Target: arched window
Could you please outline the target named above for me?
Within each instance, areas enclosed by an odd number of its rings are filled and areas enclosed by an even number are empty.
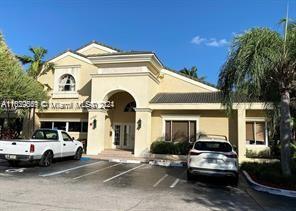
[[[129,103],[125,106],[124,111],[125,112],[135,112],[134,108],[136,107],[136,103],[137,102],[133,101]]]
[[[75,80],[73,76],[69,74],[66,74],[62,76],[61,77],[59,81],[59,91],[75,91]]]

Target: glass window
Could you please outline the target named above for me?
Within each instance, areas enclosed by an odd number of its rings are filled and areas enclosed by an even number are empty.
[[[32,137],[32,139],[41,139],[54,140],[58,140],[58,135],[57,131],[53,130],[36,130]]]
[[[72,139],[67,133],[63,132],[62,131],[62,136],[64,141],[72,141]]]
[[[54,128],[61,130],[66,130],[66,122],[54,122]]]
[[[136,106],[136,102],[134,101],[129,103],[125,106],[124,111],[125,112],[135,112],[134,109]]]
[[[180,142],[185,141],[190,141],[188,140],[195,141],[196,139],[196,121],[173,121],[169,120],[165,122],[165,140],[168,141]]]
[[[124,144],[123,142],[124,146],[127,146],[127,141],[129,133],[129,130],[127,129],[129,129],[127,125],[124,125],[124,141],[123,139]]]
[[[71,132],[81,132],[81,124],[82,126],[81,122],[69,122],[68,131]]]
[[[266,143],[266,137],[265,133],[266,129],[266,125],[265,122],[257,122],[254,121],[250,122],[246,122],[246,143],[252,145],[265,145]]]
[[[166,121],[165,124],[165,141],[171,141],[171,121]]]
[[[46,121],[42,121],[41,124],[40,128],[45,128],[52,129],[52,122]]]
[[[69,74],[66,74],[62,76],[59,81],[59,91],[75,91],[75,80],[73,76]]]
[[[256,131],[256,141],[257,143],[255,144],[264,144],[265,142],[265,122],[256,122],[255,126],[256,128],[255,127]]]
[[[196,121],[190,121],[189,129],[190,127],[189,132],[189,137],[191,142],[195,142],[196,140]]]
[[[115,137],[114,141],[115,139],[114,143],[115,145],[119,145],[120,143],[120,139],[121,133],[120,135],[121,129],[120,125],[115,125]]]
[[[88,132],[88,122],[82,122],[82,132]]]
[[[221,142],[217,142],[209,141],[211,142],[206,142],[202,141],[204,142],[196,142],[195,146],[193,147],[197,150],[204,151],[208,151],[225,152],[231,152],[232,150],[232,148],[230,144]]]
[[[189,122],[187,121],[173,121],[172,124],[172,140],[178,142],[184,141],[188,141],[189,139]]]

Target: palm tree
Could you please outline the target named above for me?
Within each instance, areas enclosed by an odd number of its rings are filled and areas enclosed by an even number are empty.
[[[17,56],[17,57],[24,65],[29,64],[30,64],[27,70],[27,74],[34,79],[37,80],[38,76],[40,75],[42,71],[45,72],[46,72],[53,69],[54,67],[53,63],[46,63],[44,59],[45,55],[47,54],[47,50],[41,47],[32,47],[28,49],[33,53],[33,56],[27,56],[25,55],[21,56]],[[33,114],[32,128],[34,132],[35,126],[35,108],[33,108]],[[29,115],[29,119],[31,119],[31,111],[30,109]]]
[[[197,72],[198,70],[196,66],[191,67],[190,69],[186,68],[184,68],[181,70],[179,72],[189,76],[200,80],[203,81],[205,80],[205,77],[204,76],[200,77],[198,76]]]
[[[226,62],[222,68],[219,77],[218,86],[220,87],[223,97],[223,103],[228,109],[232,109],[232,103],[235,95],[245,95],[250,99],[258,97],[264,102],[268,103],[272,102],[275,109],[279,109],[280,117],[280,131],[281,153],[281,166],[283,175],[291,175],[291,170],[290,166],[291,162],[290,149],[292,122],[290,107],[290,96],[296,87],[295,81],[296,77],[296,27],[295,23],[286,23],[285,32],[282,34],[267,28],[253,28],[241,35],[235,37],[232,44],[230,53]]]
[[[54,68],[52,63],[46,63],[44,60],[45,55],[47,54],[47,50],[41,47],[32,47],[28,49],[33,53],[33,56],[27,56],[25,55],[21,56],[17,56],[17,57],[24,65],[26,64],[30,64],[29,68],[27,70],[28,75],[33,78],[36,79],[41,72],[42,70],[46,72],[47,71]]]

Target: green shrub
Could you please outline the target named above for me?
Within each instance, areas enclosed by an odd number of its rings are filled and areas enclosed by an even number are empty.
[[[268,149],[262,150],[260,151],[256,151],[248,149],[246,151],[246,157],[249,158],[272,158],[271,153],[270,155],[270,150]]]
[[[174,147],[173,143],[172,142],[160,141],[156,141],[151,144],[150,151],[155,154],[172,154]]]
[[[188,142],[178,142],[174,144],[174,154],[179,155],[187,155],[190,148],[190,143]]]
[[[183,155],[187,155],[187,154],[189,150],[190,146],[189,142],[176,142],[176,143],[164,141],[156,141],[152,143],[150,148],[150,152],[154,154],[170,154]]]

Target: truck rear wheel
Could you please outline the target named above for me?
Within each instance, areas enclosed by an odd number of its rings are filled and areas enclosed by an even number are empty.
[[[74,158],[74,160],[80,160],[82,156],[83,150],[81,147],[79,147],[76,152]]]
[[[8,160],[9,165],[13,167],[17,167],[19,163],[19,161],[13,160]]]
[[[50,166],[53,160],[53,153],[50,151],[46,151],[42,156],[41,160],[39,161],[39,165],[43,167],[47,167]]]

